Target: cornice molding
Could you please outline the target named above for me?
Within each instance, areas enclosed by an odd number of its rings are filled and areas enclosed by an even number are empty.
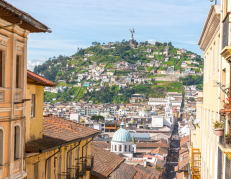
[[[199,40],[198,44],[203,51],[205,51],[205,50],[208,45],[210,41],[208,43],[208,39],[212,40],[211,39],[211,37],[215,35],[213,34],[216,32],[218,25],[219,27],[220,21],[220,14],[221,16],[220,9],[220,5],[215,5],[213,6],[212,6],[209,13],[206,21],[202,32]]]

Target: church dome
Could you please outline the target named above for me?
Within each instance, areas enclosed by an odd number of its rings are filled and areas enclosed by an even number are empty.
[[[119,130],[117,130],[113,136],[112,141],[123,142],[131,141],[131,137],[129,132],[125,129],[124,130],[125,125],[124,122],[121,122],[121,123],[120,127],[121,126]]]

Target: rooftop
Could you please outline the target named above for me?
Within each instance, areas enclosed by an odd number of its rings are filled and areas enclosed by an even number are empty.
[[[94,161],[93,168],[91,171],[91,175],[92,175],[97,178],[102,179],[106,178],[120,166],[125,160],[124,158],[119,156],[115,154],[100,148],[94,145],[93,144],[91,148],[92,154],[93,157],[94,155]]]
[[[58,148],[62,146],[88,138],[93,137],[101,133],[101,131],[87,127],[81,124],[52,115],[51,116],[43,118],[43,136],[41,139],[33,140],[35,141],[30,141],[26,143],[26,152],[30,153],[31,152],[37,152],[41,153]]]
[[[43,77],[42,77],[35,73],[29,70],[27,70],[27,78],[31,79],[27,81],[29,82],[27,83],[34,83],[39,85],[48,86],[56,86],[57,84]]]
[[[31,32],[51,32],[50,28],[40,22],[34,18],[30,15],[23,11],[15,7],[6,1],[4,0],[0,0],[0,18],[11,23],[16,24],[23,29],[29,30]]]

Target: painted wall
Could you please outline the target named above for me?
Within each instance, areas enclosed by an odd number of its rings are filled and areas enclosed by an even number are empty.
[[[26,111],[26,142],[37,139],[42,138],[43,119],[43,107],[44,91],[44,87],[39,85],[35,85],[27,84],[27,99],[31,99],[32,94],[35,94],[35,116],[33,119],[31,116],[31,101],[29,101],[27,102]],[[29,78],[28,81],[30,80]]]
[[[50,172],[50,177],[49,179],[59,179],[60,175],[58,174],[63,174],[66,172],[70,172],[73,178],[75,173],[74,170],[70,170],[67,168],[72,168],[77,166],[77,160],[75,160],[77,157],[77,151],[79,151],[79,157],[86,156],[85,147],[83,148],[87,141],[90,141],[90,137],[89,139],[81,141],[80,144],[77,142],[61,147],[61,150],[57,149],[53,150],[40,154],[28,154],[27,158],[26,159],[26,170],[28,174],[27,179],[34,179],[35,177],[35,164],[38,163],[38,178],[41,179],[48,179],[48,173]],[[46,158],[47,160],[51,155],[56,154],[52,157],[51,158],[50,167],[48,167],[48,163],[47,162],[47,167],[46,176],[45,173]],[[87,152],[88,156],[91,156],[91,142],[87,144],[88,148]],[[87,170],[86,173],[85,178],[88,179],[90,178],[90,170]],[[74,149],[67,155],[67,152],[71,149],[79,144],[79,146]],[[71,155],[71,157],[72,163],[71,161],[72,166],[70,166],[69,160]],[[61,160],[61,171],[59,167],[59,165],[60,161],[58,160]],[[83,166],[79,165],[80,167],[79,171],[81,171]],[[90,158],[88,158],[88,163],[90,162]],[[64,179],[63,175],[60,179]],[[49,172],[48,170],[49,168],[50,170]],[[83,156],[82,154],[83,151]]]
[[[24,122],[25,110],[25,104],[14,104],[15,101],[21,101],[26,98],[26,80],[27,48],[27,36],[29,33],[29,31],[24,30],[16,25],[14,26],[10,26],[5,29],[4,28],[0,29],[0,49],[3,53],[3,69],[0,69],[3,74],[3,85],[0,89],[0,120],[1,118],[0,127],[4,133],[3,145],[1,147],[3,147],[3,166],[0,167],[0,178],[13,177],[17,175],[20,171],[24,177],[27,174],[23,171],[23,167],[24,147],[25,141],[23,140],[25,135],[24,130],[25,126],[23,126]],[[17,124],[20,128],[20,143],[18,151],[19,151],[19,159],[15,160],[14,157],[14,128]],[[19,63],[20,73],[19,75],[20,79],[19,88],[16,89],[16,56],[20,54],[20,65]],[[0,18],[0,27],[10,25],[10,23]]]

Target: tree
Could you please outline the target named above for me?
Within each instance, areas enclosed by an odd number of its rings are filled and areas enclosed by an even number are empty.
[[[96,120],[98,122],[100,120],[104,120],[104,117],[100,115],[93,115],[92,117],[91,115],[91,120]]]
[[[168,46],[172,46],[172,43],[170,42],[169,41]]]
[[[167,44],[168,43],[164,42],[164,46],[167,46]]]

